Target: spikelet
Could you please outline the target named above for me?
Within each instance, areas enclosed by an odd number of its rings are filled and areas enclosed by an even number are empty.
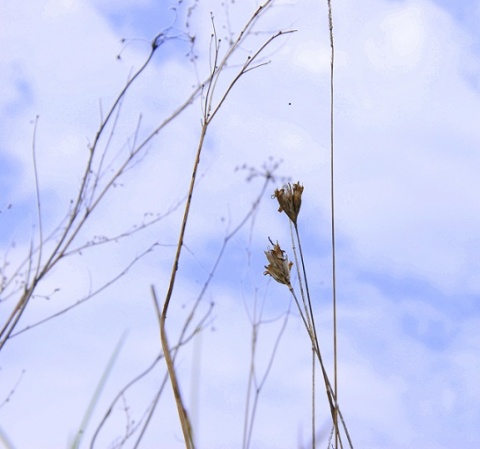
[[[273,245],[273,249],[266,251],[265,252],[269,265],[265,266],[266,272],[265,270],[264,275],[270,274],[274,279],[278,282],[286,285],[290,287],[290,273],[293,263],[288,261],[288,258],[277,242],[277,243]]]
[[[304,187],[298,182],[293,184],[293,186],[289,183],[280,189],[276,189],[272,197],[272,198],[276,198],[280,206],[278,210],[280,212],[284,211],[293,223],[296,224],[301,205],[301,198]]]

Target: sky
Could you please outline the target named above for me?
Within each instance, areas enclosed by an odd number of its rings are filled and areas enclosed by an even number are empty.
[[[480,143],[480,2],[440,0],[338,0],[333,2],[335,57],[335,201],[339,385],[338,400],[356,448],[419,448],[440,449],[476,447],[480,438],[480,354],[480,210],[478,206]],[[332,272],[330,230],[330,48],[326,2],[278,0],[261,17],[218,81],[215,102],[249,56],[277,31],[297,30],[274,39],[257,68],[240,77],[207,131],[166,329],[172,346],[198,300],[193,322],[203,324],[202,331],[179,351],[176,362],[182,394],[191,417],[197,448],[242,448],[248,378],[252,362],[259,380],[268,374],[258,399],[250,448],[310,447],[311,347],[287,288],[263,275],[269,236],[293,258],[288,221],[270,195],[288,180],[305,186],[299,224],[320,341],[328,370],[332,373]],[[5,0],[0,5],[0,225],[1,271],[0,314],[2,325],[15,306],[31,247],[37,247],[40,232],[51,239],[42,246],[42,262],[54,247],[81,182],[89,152],[102,119],[125,84],[147,58],[155,35],[166,37],[149,65],[125,96],[114,125],[110,122],[98,148],[105,150],[100,187],[139,142],[176,110],[209,74],[215,49],[210,40],[214,28],[220,40],[220,56],[258,6],[258,2],[89,0]],[[46,449],[70,447],[116,347],[119,351],[87,425],[80,447],[91,447],[95,431],[120,389],[150,366],[161,352],[158,323],[151,293],[152,284],[161,303],[165,297],[201,127],[202,105],[199,97],[146,144],[130,168],[113,184],[71,244],[70,252],[41,281],[15,331],[0,353],[0,441],[5,447]],[[133,447],[148,409],[166,374],[162,360],[119,399],[92,447],[119,448],[124,437],[134,432],[122,447]],[[140,448],[184,448],[171,388],[167,382]],[[327,402],[322,387],[317,390],[318,447],[325,447],[329,427]],[[37,170],[42,221],[39,228],[34,162]],[[34,325],[80,301],[80,305],[40,325]],[[274,174],[264,191],[266,169]],[[139,232],[130,232],[153,220],[152,224]],[[231,235],[246,216],[244,227]],[[215,265],[207,290],[202,291]]]

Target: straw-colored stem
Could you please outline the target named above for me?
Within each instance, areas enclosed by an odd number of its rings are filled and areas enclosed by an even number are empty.
[[[329,32],[331,52],[330,79],[330,159],[331,163],[330,168],[330,178],[331,184],[330,188],[331,194],[331,234],[332,256],[332,297],[333,319],[333,344],[334,366],[334,394],[338,402],[338,375],[337,362],[338,358],[337,349],[337,312],[336,289],[336,259],[335,236],[335,208],[334,185],[334,59],[335,53],[334,48],[333,25],[333,18],[332,13],[331,0],[327,0],[328,8]],[[335,410],[334,420],[335,432],[335,449],[338,449],[339,436],[337,410]]]
[[[161,313],[154,287],[152,285],[151,289],[158,320],[159,320],[161,342],[169,376],[180,420],[185,443],[187,449],[194,449],[192,430],[191,426],[185,407],[184,407],[176,374],[165,329],[166,309],[164,307]]]
[[[315,351],[312,346],[312,449],[316,449],[316,402],[316,398],[315,369],[316,360],[315,359]]]

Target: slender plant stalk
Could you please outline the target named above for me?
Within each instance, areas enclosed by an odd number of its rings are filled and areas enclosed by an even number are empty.
[[[318,341],[313,333],[309,327],[308,328],[307,322],[300,307],[300,304],[296,294],[292,286],[291,285],[287,285],[296,303],[303,322],[308,334],[311,341],[312,347],[319,361],[325,383],[326,391],[327,396],[332,414],[332,418],[333,420],[334,401],[333,390],[326,371],[324,365],[322,356],[318,345]]]
[[[307,298],[308,309],[306,313],[309,318],[309,324],[311,321],[311,332],[314,337],[314,343],[319,349],[319,346],[316,328],[313,310],[312,303],[309,291],[308,282],[305,264],[303,254],[301,243],[300,236],[297,223],[294,223],[295,234],[298,245],[303,276],[298,277],[303,277],[305,285],[305,289]],[[297,260],[296,254],[295,259]],[[295,254],[295,248],[294,251]]]
[[[276,340],[263,376],[259,383],[257,380],[255,362],[256,353],[258,338],[258,332],[261,322],[261,311],[257,319],[256,310],[254,313],[254,321],[252,324],[252,338],[249,377],[247,391],[247,398],[245,410],[245,416],[243,440],[242,449],[249,449],[253,432],[253,430],[260,394],[265,384],[273,365],[274,360],[289,319],[289,309],[285,315],[281,328],[277,335]],[[254,396],[252,405],[250,408],[250,398],[254,387]]]
[[[308,313],[311,317],[312,326],[310,332],[305,319],[303,320],[309,334],[312,344],[319,361],[326,388],[327,397],[329,401],[336,438],[336,444],[342,449],[344,448],[338,426],[338,417],[340,417],[350,448],[353,449],[353,445],[347,427],[340,410],[334,388],[333,389],[325,368],[321,354],[315,324],[311,300],[309,295],[308,284],[300,238],[297,224],[295,223],[296,234],[302,266],[302,268],[307,294],[307,299],[309,308]],[[295,296],[294,289],[289,287],[292,294]],[[299,304],[297,300],[297,307]]]
[[[165,325],[166,311],[164,307],[161,313],[160,308],[154,287],[152,285],[151,290],[157,314],[157,317],[159,321],[161,342],[169,376],[171,383],[180,420],[185,443],[187,449],[193,449],[194,447],[191,425],[185,408],[183,404],[171,353],[168,343],[168,341],[165,329]]]
[[[329,35],[330,39],[331,54],[330,75],[330,166],[330,179],[331,183],[330,187],[331,197],[331,234],[332,256],[332,291],[333,325],[333,342],[334,364],[334,392],[337,404],[338,402],[338,372],[337,363],[338,359],[337,336],[337,309],[336,286],[336,258],[335,225],[335,207],[334,184],[334,59],[335,53],[334,48],[333,25],[333,18],[332,13],[331,0],[327,0],[328,6]],[[339,435],[337,409],[335,409],[334,419],[335,435],[335,449],[338,449],[339,439]]]
[[[301,280],[307,278],[301,275],[300,266],[298,259],[296,247],[295,238],[296,235],[298,242],[298,234],[293,232],[293,228],[297,229],[296,228],[296,224],[293,224],[290,220],[290,227],[292,244],[292,248],[295,261],[295,265],[297,272],[300,292],[302,299],[303,304],[308,327],[313,334],[314,330],[313,325],[311,321],[311,315],[308,307],[307,300],[309,297],[308,284],[305,285],[305,290],[303,285],[305,281]],[[306,289],[306,295],[305,293]]]
[[[316,406],[315,408],[316,402],[316,395],[315,372],[315,367],[316,361],[314,348],[312,346],[312,449],[316,449]]]
[[[165,323],[168,309],[171,299],[178,269],[178,265],[183,245],[186,227],[189,215],[196,178],[200,161],[200,158],[209,121],[204,120],[193,168],[188,194],[183,217],[175,256],[169,283],[169,285],[161,314],[159,312],[159,308],[155,293],[152,286],[152,294],[154,296],[160,323],[161,341],[169,375],[173,390],[178,412],[187,449],[194,449],[191,424],[182,400],[178,382],[171,355],[165,328]]]
[[[209,317],[213,307],[213,304],[211,304],[208,312],[202,317],[193,330],[188,333],[187,332],[203,295],[201,294],[197,299],[187,319],[184,323],[176,344],[170,348],[172,353],[171,360],[174,366],[176,357],[182,347],[192,340],[200,331],[204,329],[208,317]],[[147,413],[145,421],[142,426],[140,433],[131,449],[136,449],[140,446],[142,439],[145,434],[146,430],[150,423],[164,388],[169,378],[168,370],[161,382],[160,386],[154,397]],[[153,297],[157,316],[160,324],[161,315],[160,309],[154,295]],[[154,293],[154,289],[152,286],[152,293]],[[93,449],[93,442],[90,448]]]
[[[161,342],[174,394],[185,442],[187,449],[194,449],[191,424],[182,400],[177,378],[169,348],[165,325],[168,309],[171,299],[178,269],[178,265],[184,241],[186,226],[188,220],[197,173],[200,162],[200,158],[209,121],[204,120],[193,167],[188,196],[181,225],[180,232],[169,284],[162,312],[159,314],[160,322]],[[156,306],[159,307],[156,298],[152,287],[152,294],[154,295]]]
[[[341,421],[349,444],[350,449],[353,449],[353,445],[349,433],[337,402],[336,401],[333,388],[328,376],[319,347],[317,345],[318,340],[316,338],[309,330],[308,326],[300,306],[300,304],[293,288],[291,285],[287,285],[297,305],[300,314],[310,339],[321,368],[322,375],[324,380],[326,393],[330,408],[331,415],[333,420],[336,409]],[[340,448],[343,448],[343,446],[340,434],[338,435]]]
[[[34,277],[36,278],[40,269],[42,257],[43,228],[42,212],[39,182],[37,162],[36,155],[36,137],[38,121],[38,114],[35,120],[33,137],[32,148],[32,157],[34,170],[35,186],[36,191],[37,213],[38,218],[39,246],[37,265]]]
[[[292,248],[295,260],[295,264],[297,271],[299,286],[305,312],[307,326],[309,330],[309,334],[316,336],[316,329],[315,329],[313,312],[311,306],[308,284],[299,236],[297,223],[290,221],[290,227],[292,242]],[[316,397],[315,380],[315,365],[316,361],[315,352],[315,346],[312,341],[312,405],[311,403],[312,411],[311,410],[312,418],[312,449],[315,449],[316,443],[316,432],[315,401]],[[300,268],[296,248],[295,239],[292,227],[295,229],[295,235],[299,245],[300,254],[302,261],[303,277]],[[303,283],[302,279],[305,279],[305,290],[304,292]]]

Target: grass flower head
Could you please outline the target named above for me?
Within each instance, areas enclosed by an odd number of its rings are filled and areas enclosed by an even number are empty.
[[[293,223],[296,224],[298,215],[300,211],[301,203],[301,198],[304,187],[298,182],[292,185],[289,183],[284,186],[280,189],[276,189],[272,197],[277,199],[280,206],[278,210],[280,212],[284,211]]]
[[[288,257],[285,255],[285,251],[282,250],[278,243],[274,244],[271,242],[273,244],[273,248],[265,252],[269,265],[265,266],[266,272],[265,270],[264,275],[268,274],[274,278],[277,282],[290,286],[290,272],[293,265],[293,262],[288,261]]]

